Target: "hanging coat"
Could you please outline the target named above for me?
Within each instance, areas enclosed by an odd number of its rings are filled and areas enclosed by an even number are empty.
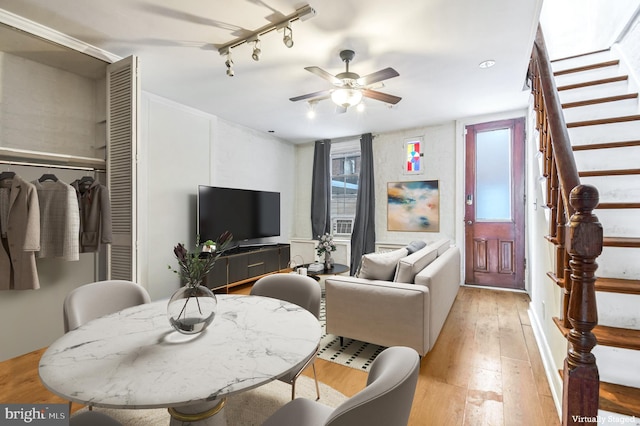
[[[35,259],[35,252],[40,251],[40,212],[36,189],[34,185],[16,175],[12,178],[0,182],[3,185],[11,184],[10,191],[7,230],[6,238],[0,238],[0,290],[17,289],[15,290],[36,289],[40,288]]]
[[[75,189],[61,180],[40,182],[36,180],[32,182],[36,187],[40,209],[40,229],[41,233],[40,242],[41,248],[38,254],[38,258],[60,258],[70,261],[79,260],[79,233],[80,223],[78,202]]]
[[[109,193],[106,187],[95,181],[87,188],[83,187],[78,180],[71,183],[71,186],[75,188],[80,212],[80,253],[97,252],[100,244],[110,244],[112,241],[112,229],[111,210]]]

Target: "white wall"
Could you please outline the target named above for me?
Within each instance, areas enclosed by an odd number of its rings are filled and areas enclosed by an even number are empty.
[[[567,342],[553,321],[553,317],[559,315],[562,311],[562,291],[545,273],[555,270],[555,246],[546,240],[545,236],[549,235],[549,210],[544,208],[546,201],[546,180],[542,180],[541,162],[538,161],[538,152],[539,140],[538,133],[535,129],[535,113],[531,109],[528,115],[527,127],[528,131],[526,156],[527,172],[527,184],[526,188],[527,196],[526,212],[527,218],[527,287],[531,300],[529,307],[529,313],[532,328],[536,337],[556,406],[560,411],[562,392],[562,383],[557,371],[562,369],[567,347]]]
[[[142,106],[142,134],[139,175],[140,257],[140,282],[149,290],[152,300],[170,296],[179,286],[178,277],[168,269],[168,265],[176,266],[172,248],[180,241],[190,248],[194,248],[196,236],[196,197],[198,184],[248,189],[276,191],[281,193],[281,236],[269,240],[288,243],[292,228],[294,189],[294,146],[278,138],[227,122],[219,118],[144,92]]]
[[[573,55],[609,48],[616,40],[631,15],[638,6],[638,0],[563,0],[561,1],[545,1],[541,10],[540,20],[544,33],[549,55],[552,60]]]
[[[455,122],[449,122],[443,124],[375,135],[373,142],[376,209],[376,240],[380,242],[394,242],[405,243],[420,239],[431,241],[443,237],[455,238],[455,225],[453,216],[456,178],[455,155]],[[387,184],[393,181],[439,180],[440,194],[440,232],[400,232],[387,230]],[[296,208],[294,236],[298,238],[312,238],[310,217],[311,203],[310,189],[311,189],[314,147],[312,143],[296,146]],[[404,139],[418,136],[424,137],[424,172],[416,175],[403,175],[404,155]]]

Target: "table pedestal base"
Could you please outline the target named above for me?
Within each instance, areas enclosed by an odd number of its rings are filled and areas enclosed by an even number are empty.
[[[171,416],[170,426],[181,426],[185,424],[191,424],[201,426],[227,426],[226,418],[224,408],[226,402],[226,398],[221,399],[199,404],[179,407],[172,407],[167,410]]]

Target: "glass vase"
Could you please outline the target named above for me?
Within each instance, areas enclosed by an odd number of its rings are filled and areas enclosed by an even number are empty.
[[[206,287],[201,285],[187,285],[177,290],[170,298],[167,309],[170,324],[179,332],[185,334],[194,334],[199,333],[206,329],[213,321],[216,313],[217,299],[214,293]]]
[[[324,264],[325,269],[331,269],[333,263],[331,257],[331,252],[329,251],[325,251],[325,255]]]

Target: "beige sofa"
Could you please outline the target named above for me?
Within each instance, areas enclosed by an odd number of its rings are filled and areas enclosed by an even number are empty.
[[[362,265],[357,277],[343,276],[334,276],[326,278],[326,319],[327,333],[388,347],[399,345],[414,348],[422,356],[432,349],[441,330],[456,296],[461,282],[460,251],[447,240],[438,240],[410,254],[405,248],[386,253],[376,253],[363,256]]]

